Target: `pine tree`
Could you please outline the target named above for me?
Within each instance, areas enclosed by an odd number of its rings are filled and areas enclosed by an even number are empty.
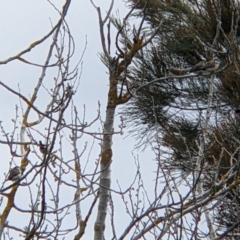
[[[222,230],[221,236],[238,239],[239,217],[239,200],[238,196],[239,186],[239,121],[239,68],[240,64],[239,59],[239,5],[239,1],[215,0],[192,1],[176,0],[162,1],[158,0],[138,1],[139,15],[140,17],[144,10],[150,29],[162,22],[162,26],[152,44],[145,50],[143,54],[139,54],[129,78],[132,84],[136,84],[135,95],[123,110],[123,114],[127,116],[129,124],[135,129],[130,132],[140,139],[138,146],[144,147],[154,141],[158,146],[158,151],[168,156],[160,160],[166,171],[181,172],[180,178],[191,178],[191,186],[195,188],[196,194],[204,194],[208,192],[214,196],[215,206],[211,212],[212,220],[208,215],[204,215],[210,227],[210,235],[212,239],[216,239],[214,228]],[[208,61],[214,58],[221,60],[220,67],[212,74],[205,71],[191,71],[194,65],[201,61]],[[173,67],[183,69],[183,74],[173,76],[168,73]],[[130,1],[134,4],[138,2]],[[143,137],[147,135],[152,137]]]

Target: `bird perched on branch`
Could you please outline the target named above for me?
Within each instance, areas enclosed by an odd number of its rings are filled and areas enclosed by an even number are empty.
[[[187,70],[179,68],[169,68],[171,69],[166,69],[167,73],[167,76],[178,76],[183,75],[187,73]]]
[[[22,171],[20,167],[17,166],[15,167],[11,169],[10,169],[9,173],[7,177],[7,180],[14,181],[16,181],[20,179],[22,175]]]
[[[46,144],[43,144],[40,140],[39,143],[39,149],[42,154],[47,154],[48,152],[48,148]]]
[[[213,60],[207,61],[201,61],[192,67],[189,71],[189,72],[193,72],[200,73],[207,72],[211,73],[215,72],[218,68],[220,64],[220,61],[216,58],[211,59]]]

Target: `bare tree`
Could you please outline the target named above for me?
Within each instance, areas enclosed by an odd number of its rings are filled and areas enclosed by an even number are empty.
[[[70,6],[71,1],[67,0],[59,12],[59,21],[53,26],[51,31],[25,49],[14,56],[2,61],[1,65],[19,60],[25,64],[41,68],[41,73],[30,97],[29,98],[21,94],[21,89],[17,90],[3,82],[0,83],[1,87],[14,96],[15,95],[20,99],[20,103],[22,114],[22,119],[19,129],[19,108],[16,106],[16,117],[13,121],[14,127],[10,135],[1,124],[1,130],[5,139],[2,143],[7,145],[13,159],[10,162],[10,168],[14,164],[15,160],[20,158],[21,162],[17,164],[20,168],[20,177],[7,187],[2,186],[1,193],[6,199],[5,206],[1,214],[1,229],[0,234],[1,238],[6,238],[8,234],[11,237],[11,230],[17,231],[24,239],[57,238],[66,234],[77,227],[67,228],[62,228],[62,224],[70,208],[75,205],[78,200],[73,198],[66,203],[62,204],[60,202],[64,189],[75,190],[76,196],[83,190],[79,187],[80,175],[80,170],[79,166],[81,156],[85,150],[84,148],[79,152],[76,147],[77,139],[81,138],[81,133],[98,119],[98,115],[89,125],[85,123],[78,116],[76,107],[73,103],[73,96],[77,90],[79,83],[80,72],[79,64],[73,68],[70,64],[71,59],[75,51],[74,39],[73,39],[68,25],[65,19]],[[46,56],[44,64],[29,62],[26,57],[28,52],[33,50],[50,38],[52,38]],[[21,219],[24,215],[28,215],[28,225],[22,228],[17,225],[11,225],[7,220],[10,214],[13,210],[17,210],[19,214],[17,218],[20,224]],[[61,146],[66,145],[66,139],[63,140],[64,136],[64,131],[70,132],[68,143],[73,149],[74,155],[68,159],[64,159],[63,154],[64,150]],[[28,208],[24,207],[16,201],[17,193],[22,188],[26,188],[21,194],[26,194],[25,199],[28,203]],[[49,88],[43,83],[46,79],[49,68],[54,68],[56,71],[56,75],[52,80]],[[65,178],[66,174],[71,174],[71,172],[76,174],[76,181],[72,184],[69,178]],[[38,107],[37,102],[38,97],[48,104],[47,105]],[[73,121],[65,120],[67,114],[71,114]],[[57,141],[60,147],[58,151],[53,151]],[[38,118],[34,120],[30,120],[33,116],[33,112]],[[20,152],[19,154],[16,146],[20,146]],[[43,88],[46,92],[41,96]],[[6,180],[13,179],[6,176]],[[33,158],[38,161],[34,163]],[[17,129],[21,130],[17,134]],[[53,213],[54,218],[50,217]],[[50,223],[51,227],[47,228]],[[7,229],[4,234],[4,229]]]
[[[1,65],[8,64],[13,61],[20,61],[26,65],[41,68],[41,73],[30,97],[27,97],[18,90],[4,82],[0,82],[1,87],[11,94],[19,98],[22,115],[22,119],[19,126],[19,107],[16,108],[16,116],[13,121],[14,127],[10,135],[2,124],[1,129],[5,139],[0,142],[8,147],[12,157],[9,166],[9,172],[6,176],[1,189],[4,207],[1,216],[1,237],[12,236],[12,231],[16,231],[25,239],[57,239],[76,230],[75,239],[80,239],[85,232],[86,226],[98,200],[97,218],[95,224],[95,239],[103,239],[107,210],[110,202],[113,210],[113,200],[110,201],[111,183],[110,169],[112,160],[112,135],[121,134],[124,126],[122,122],[118,131],[113,129],[116,107],[126,103],[132,96],[128,84],[127,78],[128,69],[135,55],[151,41],[161,25],[147,38],[144,38],[144,16],[141,21],[138,28],[130,27],[129,20],[136,7],[132,7],[122,22],[114,19],[111,15],[113,1],[103,20],[100,8],[91,3],[96,10],[99,18],[100,34],[103,50],[102,59],[109,71],[109,88],[105,119],[103,123],[103,130],[98,133],[89,129],[97,122],[101,124],[100,107],[94,119],[90,122],[85,122],[85,108],[81,118],[78,112],[78,108],[73,101],[78,88],[81,69],[79,64],[72,68],[71,59],[75,52],[75,43],[70,31],[66,18],[71,2],[67,0],[61,11],[56,10],[59,14],[59,20],[45,36],[34,42],[27,48],[13,56],[1,61]],[[87,151],[91,152],[87,144],[79,150],[78,142],[84,135],[101,142],[101,154],[94,169],[85,171],[89,160],[81,160]],[[44,63],[35,63],[27,59],[27,53],[33,50],[50,38],[52,38]],[[24,216],[28,216],[28,223],[23,227],[8,222],[9,214],[15,210],[19,213],[16,219]],[[110,32],[110,25],[116,26],[117,34],[114,43],[117,53],[112,56],[110,52],[112,36]],[[70,210],[76,207],[76,221],[74,225],[64,227]],[[27,206],[16,201],[18,191],[25,194]],[[55,75],[50,83],[47,79],[47,73],[48,69],[55,69]],[[85,218],[82,217],[82,202],[86,202],[88,210]],[[62,202],[66,192],[76,192],[73,196]],[[131,183],[129,189],[124,192],[116,191],[117,195],[121,197],[130,192]],[[71,147],[72,155],[65,156],[65,151]],[[45,107],[37,102],[38,98],[44,99]],[[30,120],[34,115],[38,116],[36,120]],[[17,129],[20,129],[19,140],[17,136]],[[74,173],[75,177],[73,183],[71,177]],[[105,35],[105,25],[107,25],[107,34]],[[129,41],[129,34],[134,39]],[[12,184],[7,184],[10,179]],[[116,228],[113,223],[112,229]],[[140,175],[137,173],[135,178]]]

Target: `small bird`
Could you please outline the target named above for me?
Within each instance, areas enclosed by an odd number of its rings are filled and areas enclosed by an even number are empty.
[[[16,181],[20,179],[22,175],[22,171],[20,167],[17,166],[11,169],[10,170],[7,178],[7,182],[8,180],[12,181]]]
[[[167,76],[178,76],[183,75],[187,73],[187,70],[179,68],[169,68],[171,69],[166,69],[167,71]]]
[[[203,69],[207,61],[201,61],[199,62],[192,67],[189,71],[189,72],[193,72],[198,71]]]
[[[211,73],[216,71],[219,67],[220,63],[220,60],[216,58],[213,58],[213,59],[207,62],[206,61],[205,67],[205,71],[207,71]]]
[[[47,154],[48,153],[48,149],[46,144],[43,144],[40,140],[39,143],[39,149],[42,154]]]
[[[220,61],[216,58],[211,59],[213,60],[207,61],[201,61],[192,67],[193,68],[189,70],[189,72],[193,72],[200,73],[207,72],[211,73],[215,72],[218,68],[220,64]]]

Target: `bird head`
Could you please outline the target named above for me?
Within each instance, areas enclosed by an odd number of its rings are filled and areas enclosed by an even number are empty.
[[[216,57],[213,58],[213,59],[215,63],[216,64],[220,65],[221,61]]]

